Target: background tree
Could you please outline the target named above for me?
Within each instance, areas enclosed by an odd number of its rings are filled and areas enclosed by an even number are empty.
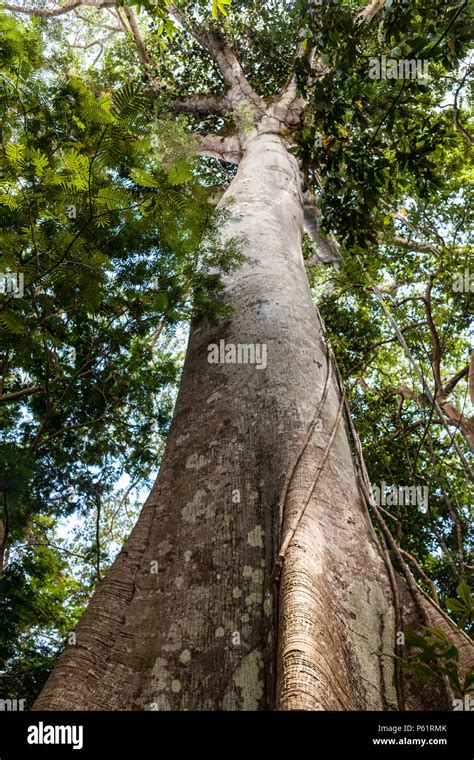
[[[218,308],[212,293],[219,289],[218,275],[207,272],[210,261],[217,270],[231,267],[233,250],[218,248],[206,189],[191,177],[196,155],[180,124],[157,123],[152,110],[134,84],[112,92],[88,88],[83,79],[48,74],[40,30],[2,15],[2,118],[1,273],[21,273],[23,296],[10,291],[8,281],[0,302],[1,392],[1,587],[2,628],[0,638],[2,670],[1,692],[5,699],[19,692],[31,701],[51,666],[52,656],[65,642],[97,583],[137,518],[131,485],[143,484],[158,467],[164,435],[169,425],[182,355],[175,329],[189,318],[191,302],[203,312]],[[206,234],[206,250],[197,266],[197,248]],[[158,147],[173,138],[173,155]],[[59,73],[69,63],[55,57]]]

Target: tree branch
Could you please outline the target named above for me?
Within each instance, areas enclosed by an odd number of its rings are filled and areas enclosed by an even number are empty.
[[[113,36],[116,32],[111,31],[104,37],[93,41],[89,43],[71,43],[71,47],[77,49],[89,49],[93,47],[98,45],[102,48],[104,43]]]
[[[32,386],[8,393],[0,395],[0,404],[15,400],[25,395],[29,395],[40,392],[46,392],[47,388],[46,385],[50,386],[54,383],[61,379],[63,379],[62,376],[56,376],[47,384],[35,386]],[[94,373],[94,369],[90,369],[75,375],[75,379],[80,379]]]
[[[400,553],[410,561],[411,561],[414,566],[419,574],[423,579],[429,588],[432,596],[435,602],[439,605],[439,598],[437,592],[436,587],[432,580],[426,574],[421,566],[415,558],[408,552],[400,547]]]
[[[335,269],[339,269],[342,259],[339,245],[335,238],[331,235],[325,236],[320,232],[319,223],[320,214],[314,194],[308,189],[303,196],[304,230],[312,240],[316,248],[316,263],[309,259],[309,264],[320,263],[333,266]]]
[[[474,404],[474,350],[472,348],[471,353],[470,363],[468,373],[468,386],[470,399],[472,404]]]
[[[471,145],[474,144],[474,139],[461,123],[459,115],[459,106],[458,101],[460,92],[463,87],[468,76],[471,70],[469,65],[465,74],[459,85],[459,86],[455,92],[453,108],[454,108],[455,125],[459,133],[463,135],[465,138]]]
[[[464,545],[463,530],[458,510],[452,503],[446,491],[441,475],[441,469],[438,465],[438,463],[434,449],[432,438],[428,435],[427,445],[427,449],[434,467],[434,471],[444,500],[456,528],[456,535],[460,574],[460,580],[464,582],[466,564],[464,554]],[[446,552],[455,576],[457,576],[456,567],[449,552]],[[435,519],[430,506],[428,511],[433,527],[435,524]],[[443,545],[440,540],[440,548],[444,549]],[[440,536],[434,531],[439,541]]]
[[[243,152],[237,135],[222,136],[211,134],[198,134],[198,152],[202,155],[210,156],[233,164],[238,165],[242,157]]]
[[[451,436],[451,432],[446,421],[445,414],[452,421],[451,412],[445,405],[443,409],[441,407],[443,399],[439,399],[432,393],[425,380],[423,373],[418,365],[415,361],[403,335],[398,325],[391,312],[388,308],[378,287],[372,279],[360,258],[357,254],[356,258],[360,266],[370,283],[371,288],[392,328],[397,336],[399,342],[403,349],[421,384],[422,389],[446,430],[448,434],[450,441],[456,452],[469,479],[474,483],[474,474],[464,454],[460,448],[454,436]],[[474,429],[470,433],[470,438],[466,434],[466,430],[461,427],[461,431],[474,452]]]
[[[444,396],[447,396],[455,387],[460,380],[464,377],[468,375],[469,370],[469,366],[467,364],[464,368],[457,373],[444,385],[443,392]]]
[[[300,122],[302,113],[307,102],[301,97],[297,91],[296,78],[293,76],[280,94],[277,100],[271,107],[268,112],[270,116],[289,127],[293,125],[298,126]]]
[[[188,17],[171,2],[169,8],[171,15],[185,31],[189,32],[194,39],[210,54],[216,63],[224,80],[231,88],[228,94],[234,108],[243,103],[249,104],[258,115],[263,115],[265,110],[263,102],[250,85],[234,52],[230,46],[219,34],[204,27]]]
[[[81,20],[88,24],[92,24],[96,27],[110,31],[118,33],[123,33],[124,31],[123,25],[121,26],[113,26],[109,24],[105,23],[98,23],[96,17],[92,18],[84,15],[75,10],[74,12],[76,17]]]
[[[426,252],[432,251],[432,245],[428,243],[422,241],[416,240],[411,240],[400,235],[396,235],[388,241],[387,240],[387,244],[392,244],[411,250],[411,251]],[[386,243],[381,235],[381,242]]]
[[[139,57],[145,68],[150,68],[152,61],[144,42],[142,35],[133,12],[128,6],[124,5],[123,9],[126,17],[136,45]]]
[[[413,233],[419,233],[419,229],[416,226],[409,222],[407,218],[397,210],[396,212],[389,204],[382,200],[381,203],[387,210],[393,218],[401,222]],[[430,242],[421,242],[421,247],[417,250],[429,250],[438,258],[442,256],[442,251],[434,244]],[[400,240],[404,240],[404,238],[400,236]]]
[[[16,13],[21,13],[36,17],[45,18],[56,17],[67,13],[79,7],[84,6],[98,8],[115,7],[115,0],[70,0],[65,5],[50,9],[38,9],[25,6],[14,5],[7,3],[3,6],[6,10]]]
[[[368,4],[360,9],[357,13],[357,17],[364,23],[370,23],[381,9],[385,6],[385,0],[370,0]]]
[[[460,430],[471,450],[474,454],[474,418],[469,418],[462,414],[458,409],[448,402],[442,393],[438,393],[436,397],[436,403],[447,418],[446,425],[451,425]],[[414,401],[419,404],[427,404],[432,405],[432,401],[429,392],[419,393],[403,385],[400,385],[390,390],[392,393],[400,395],[404,399],[409,399]],[[437,421],[433,420],[432,425]]]
[[[45,390],[44,386],[32,386],[20,390],[5,394],[0,395],[0,403],[5,403],[16,399],[21,397],[25,395],[30,395]]]
[[[474,453],[474,417],[467,418],[461,411],[451,404],[440,394],[438,394],[437,403],[450,422],[460,430],[464,437],[472,453]]]
[[[432,338],[433,352],[433,357],[432,366],[435,383],[435,396],[442,390],[441,371],[441,345],[438,332],[433,318],[431,304],[431,296],[433,285],[435,275],[431,275],[425,293],[425,297],[424,299],[427,322]]]
[[[193,94],[182,99],[173,101],[170,106],[174,111],[197,115],[209,116],[213,114],[222,116],[227,114],[232,110],[232,106],[226,95]]]

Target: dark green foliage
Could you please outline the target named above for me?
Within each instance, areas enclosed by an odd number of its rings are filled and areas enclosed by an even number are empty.
[[[469,668],[465,673],[461,674],[459,664],[459,652],[444,631],[438,628],[424,627],[425,634],[421,634],[413,632],[408,632],[405,637],[405,642],[407,646],[415,650],[409,657],[399,659],[402,668],[417,676],[424,678],[439,678],[446,677],[456,697],[463,697],[474,690],[474,668]]]
[[[199,182],[193,141],[179,122],[159,121],[138,84],[128,83],[111,91],[91,89],[80,76],[57,76],[47,71],[39,25],[22,23],[0,14],[0,34],[3,53],[0,80],[1,177],[0,192],[0,271],[23,275],[23,295],[0,293],[0,343],[1,365],[0,408],[0,518],[7,531],[8,565],[0,580],[0,696],[16,693],[31,699],[50,666],[52,657],[73,627],[100,575],[104,572],[136,518],[136,506],[120,505],[129,481],[145,486],[158,468],[157,450],[169,424],[182,360],[182,347],[175,337],[192,316],[212,315],[220,309],[215,298],[220,288],[220,272],[229,272],[240,260],[235,242],[221,247],[218,230],[221,218],[207,201],[209,191]],[[99,520],[99,545],[94,527]]]

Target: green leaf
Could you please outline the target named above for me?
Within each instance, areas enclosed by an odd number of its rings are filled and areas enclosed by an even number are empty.
[[[171,185],[178,185],[183,184],[189,180],[192,176],[192,172],[190,168],[188,163],[184,161],[181,161],[174,164],[171,168],[168,173],[168,180]]]
[[[423,648],[426,646],[426,639],[413,631],[407,631],[405,634],[405,643],[407,646]]]
[[[111,211],[121,208],[129,204],[130,200],[126,191],[118,188],[109,188],[102,188],[97,192],[96,200],[98,204],[104,206]]]
[[[451,598],[447,598],[446,601],[446,605],[448,609],[454,612],[464,613],[466,610],[465,605],[457,600],[458,599]]]
[[[448,643],[449,639],[447,635],[443,630],[436,627],[423,626],[424,630],[431,634],[433,638],[443,643]]]
[[[472,688],[470,687],[474,685],[474,669],[470,668],[466,673],[465,675],[463,687],[463,691],[465,692],[471,689]]]
[[[20,315],[6,309],[3,309],[0,313],[0,327],[6,331],[18,335],[25,334],[27,330],[24,320],[22,319]]]
[[[5,152],[7,157],[15,166],[19,167],[23,165],[24,163],[25,146],[20,144],[8,143],[5,148]]]
[[[12,210],[18,207],[19,203],[17,198],[11,194],[1,193],[0,196],[0,204],[6,206]]]
[[[161,182],[149,173],[143,169],[134,167],[130,171],[130,178],[135,182],[143,187],[152,188],[158,188]]]
[[[412,663],[407,661],[401,660],[400,663],[402,667],[406,670],[410,672],[414,675],[429,678],[436,678],[437,674],[431,670],[428,666],[420,663]]]
[[[216,20],[218,16],[218,12],[225,16],[229,15],[225,6],[230,6],[231,0],[212,0],[212,17]]]
[[[471,610],[471,590],[468,584],[464,583],[460,583],[457,587],[456,591],[458,595],[464,603],[467,609]]]
[[[35,150],[31,150],[28,152],[36,169],[36,173],[39,177],[43,176],[45,171],[49,165],[49,161],[46,155],[37,149]]]

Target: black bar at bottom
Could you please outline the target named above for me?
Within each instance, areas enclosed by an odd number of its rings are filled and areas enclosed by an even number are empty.
[[[473,760],[472,733],[472,712],[406,712],[402,713],[370,712],[359,713],[327,712],[298,713],[294,712],[59,712],[0,712],[0,760],[20,760],[25,756],[29,758],[117,758],[128,757],[139,760],[143,757],[158,758],[202,755],[225,759],[228,754],[241,753],[242,760],[255,757],[255,750],[263,750],[262,760],[267,760],[274,751],[280,759],[288,750],[288,760],[322,758],[334,759],[355,757],[449,758],[455,760]]]

